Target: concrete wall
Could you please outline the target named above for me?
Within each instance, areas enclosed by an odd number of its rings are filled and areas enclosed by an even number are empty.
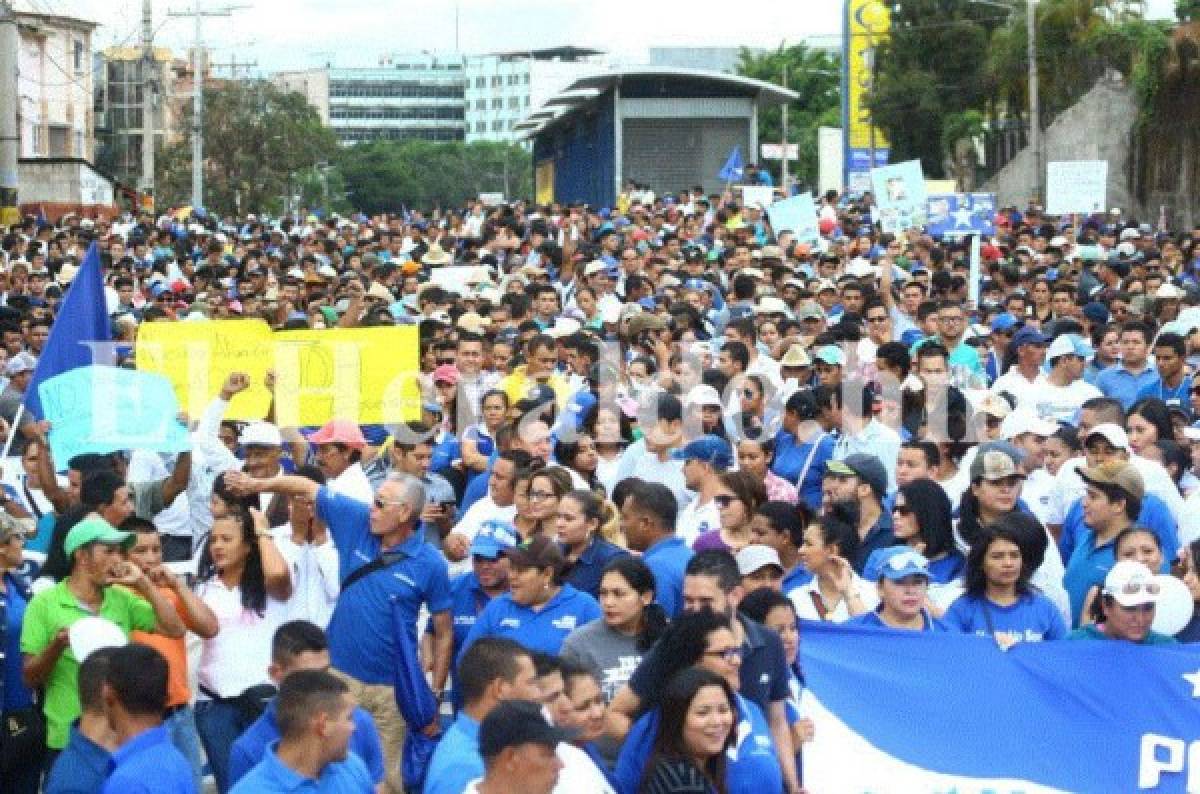
[[[19,188],[18,198],[22,206],[45,205],[69,205],[75,207],[110,207],[114,205],[113,187],[111,181],[97,172],[85,162],[73,159],[65,160],[21,159],[18,166]]]
[[[1136,101],[1131,89],[1120,79],[1102,78],[1074,105],[1064,112],[1044,131],[1045,162],[1069,160],[1108,160],[1107,204],[1108,208],[1119,207],[1127,217],[1147,217],[1131,195],[1128,176],[1132,129],[1137,113]],[[1024,208],[1036,191],[1034,153],[1027,147],[980,188],[980,192],[995,192],[1000,206],[1013,205]]]

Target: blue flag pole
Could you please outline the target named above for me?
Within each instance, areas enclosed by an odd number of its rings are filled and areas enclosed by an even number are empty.
[[[89,342],[100,341],[112,341],[98,245],[94,242],[88,248],[81,265],[65,296],[36,367],[34,375],[25,393],[23,405],[35,420],[44,418],[38,389],[41,383],[67,371],[100,362],[93,362],[93,352]]]

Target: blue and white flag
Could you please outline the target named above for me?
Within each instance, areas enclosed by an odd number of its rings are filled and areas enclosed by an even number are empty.
[[[927,214],[926,231],[935,238],[952,237],[960,237],[976,233],[980,233],[990,237],[995,234],[994,220],[996,207],[996,196],[992,193],[959,193],[955,194],[935,194],[927,196]]]
[[[735,146],[718,174],[719,179],[727,183],[740,181],[744,173],[744,165],[739,146]]]
[[[990,639],[965,635],[882,630],[806,622],[802,623],[802,662],[807,684],[801,711],[815,722],[815,739],[804,748],[804,784],[812,792],[1004,794],[1058,792],[1200,792],[1200,651],[1189,646],[1139,646],[1117,641],[1065,641],[1020,644],[1004,652]]]

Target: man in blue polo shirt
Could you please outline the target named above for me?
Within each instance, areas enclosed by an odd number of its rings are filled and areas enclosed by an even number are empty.
[[[468,783],[484,775],[484,765],[479,746],[479,730],[481,722],[499,703],[509,700],[538,700],[540,695],[535,668],[531,654],[515,641],[499,637],[484,637],[471,645],[463,654],[455,673],[456,684],[465,704],[442,739],[428,764],[424,794],[462,794]]]
[[[788,666],[781,641],[776,633],[738,614],[737,608],[744,593],[741,574],[734,556],[723,550],[707,550],[696,554],[688,564],[684,586],[684,608],[687,613],[708,609],[725,617],[741,648],[740,681],[739,694],[758,705],[768,722],[776,756],[779,760],[788,794],[801,791],[795,766],[795,756],[785,705],[790,695]],[[622,686],[610,704],[605,732],[624,740],[649,693],[650,682],[662,680],[664,676],[656,671],[664,664],[656,646],[646,654],[626,685]]]
[[[267,479],[227,476],[226,482],[241,493],[273,492],[315,500],[318,518],[326,523],[338,551],[342,589],[328,627],[331,660],[335,668],[348,678],[352,697],[373,716],[383,744],[388,788],[394,794],[403,792],[400,761],[406,725],[395,701],[394,684],[401,658],[417,658],[416,622],[422,606],[428,609],[433,627],[433,658],[425,660],[432,671],[432,690],[440,697],[448,676],[453,638],[447,565],[438,548],[426,543],[417,528],[425,502],[425,487],[411,475],[393,472],[380,485],[371,506],[340,494],[303,477],[281,476]],[[419,730],[435,737],[440,729],[437,717]],[[411,643],[411,654],[402,654],[397,642]]]
[[[356,724],[353,718],[354,704],[345,682],[327,671],[305,670],[296,672],[284,679],[276,703],[276,712],[281,738],[269,746],[263,759],[231,790],[231,794],[290,794],[300,791],[316,791],[322,794],[371,794],[373,786],[363,761],[348,750]]]
[[[104,709],[103,686],[111,657],[117,648],[99,648],[87,655],[79,666],[78,683],[82,712],[78,721],[71,727],[67,745],[58,756],[46,779],[44,789],[45,794],[77,794],[100,791],[108,774],[114,740]]]
[[[198,794],[190,764],[172,744],[166,727],[161,723],[167,700],[168,665],[164,656],[148,646],[133,644],[116,649],[111,656],[103,688],[105,710],[119,745],[111,760],[111,772],[102,790],[102,794]]]
[[[491,600],[509,590],[510,565],[504,553],[517,545],[518,533],[511,523],[495,520],[483,522],[470,547],[472,571],[457,577],[451,582],[451,610],[454,637],[453,657],[457,658],[464,642],[479,615]]]
[[[309,670],[329,671],[330,660],[326,635],[321,628],[308,621],[298,620],[283,624],[276,630],[272,643],[272,659],[267,673],[277,686],[294,673]],[[282,737],[277,714],[278,698],[274,698],[267,706],[264,712],[236,741],[231,749],[228,776],[231,785],[240,780],[265,757],[269,746]],[[350,741],[350,751],[362,761],[374,783],[379,784],[383,782],[385,775],[382,747],[372,717],[357,705],[352,712],[355,729]]]
[[[678,506],[674,495],[668,487],[659,483],[642,482],[635,485],[622,506],[621,513],[622,526],[630,549],[642,553],[642,559],[651,570],[655,579],[655,601],[662,606],[669,617],[673,617],[681,611],[683,604],[683,583],[686,566],[693,555],[691,548],[681,539],[674,535]]]
[[[1148,360],[1149,346],[1153,333],[1148,326],[1140,322],[1130,322],[1123,325],[1119,338],[1121,358],[1117,363],[1099,373],[1094,384],[1107,397],[1111,397],[1120,401],[1126,413],[1136,400],[1140,391],[1151,386],[1159,377],[1154,367]]]

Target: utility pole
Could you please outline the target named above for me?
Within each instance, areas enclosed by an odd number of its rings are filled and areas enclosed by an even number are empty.
[[[201,10],[201,0],[195,0],[192,11],[168,11],[168,17],[192,17],[194,24],[193,67],[192,179],[192,208],[200,208],[204,206],[203,199],[203,123],[204,107],[203,88],[205,68],[205,53],[203,39],[202,21],[204,17],[227,17],[232,15],[232,11],[237,10],[246,6],[224,6],[218,9],[208,10]]]
[[[1038,90],[1038,75],[1036,33],[1036,0],[1027,0],[1027,14],[1026,18],[1027,36],[1029,118],[1030,130],[1030,145],[1033,155],[1035,174],[1034,184],[1036,201],[1044,206],[1043,186],[1044,182],[1044,171]]]
[[[782,129],[781,184],[785,196],[790,195],[788,184],[789,167],[788,162],[788,106],[789,102],[785,101],[782,106],[781,131]],[[783,89],[788,89],[788,66],[786,62],[782,65],[782,85]]]
[[[234,55],[228,63],[211,63],[210,68],[214,70],[219,69],[228,69],[230,79],[237,80],[239,70],[243,70],[248,78],[250,75],[250,69],[257,68],[258,64],[256,60],[243,62],[238,60]]]
[[[15,14],[8,0],[0,0],[0,224],[12,225],[21,221],[17,207],[18,187],[19,132],[18,123],[18,72],[17,57],[19,41]]]
[[[141,37],[142,53],[142,111],[143,115],[142,136],[142,177],[140,187],[141,192],[153,197],[155,189],[155,150],[157,126],[155,116],[155,95],[157,88],[157,65],[153,47],[152,0],[143,0]]]

